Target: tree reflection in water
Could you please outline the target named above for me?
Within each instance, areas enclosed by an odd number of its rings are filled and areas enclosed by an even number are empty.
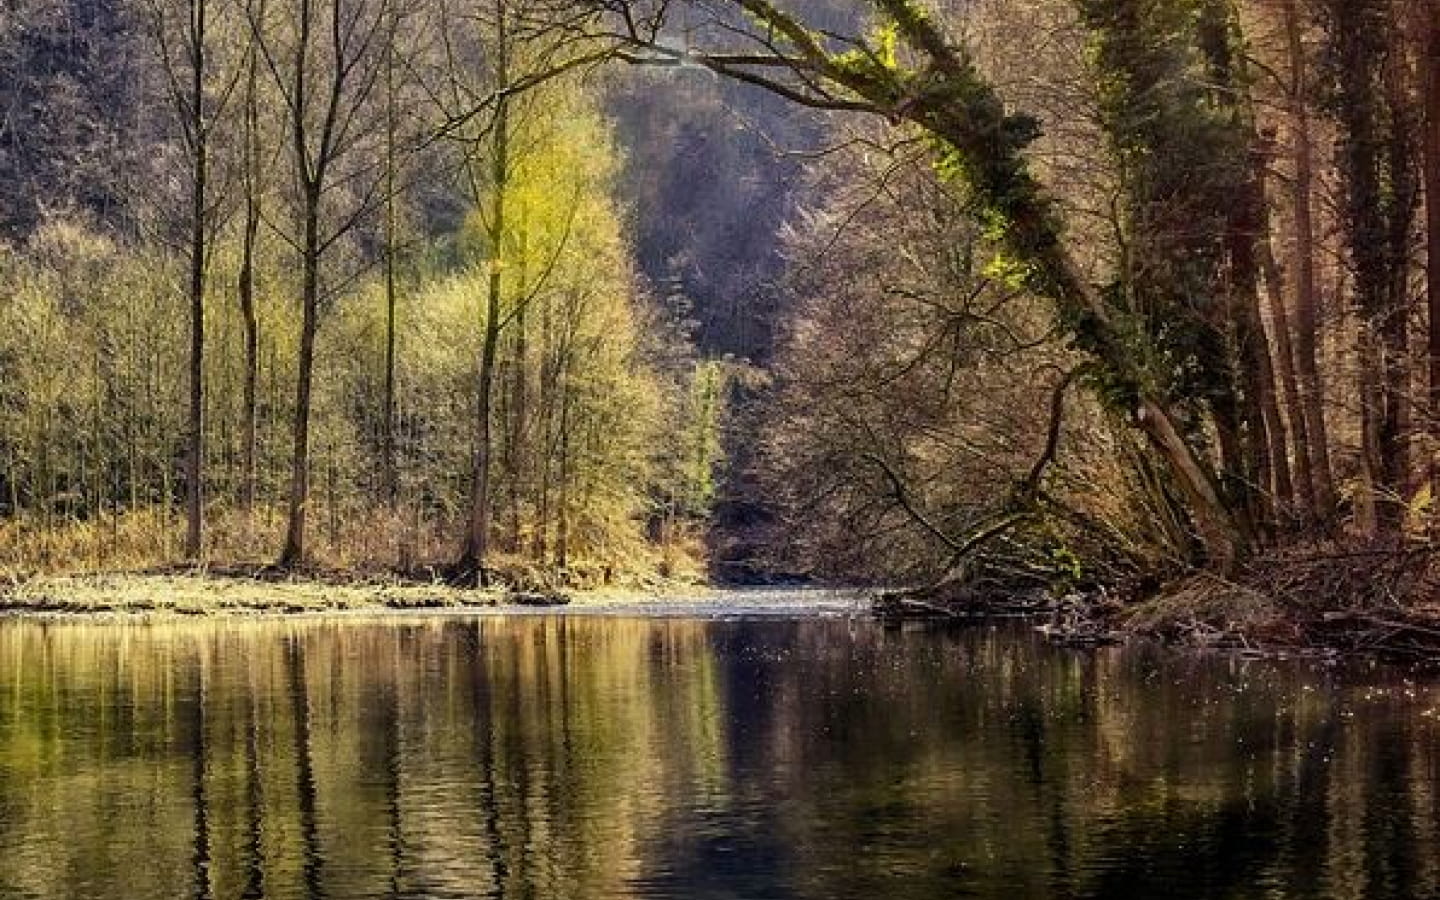
[[[115,624],[4,622],[0,634],[0,896],[168,898],[189,892],[198,897],[792,898],[1093,897],[1419,897],[1440,895],[1440,688],[1382,669],[1200,657],[1141,647],[1087,654],[1051,649],[1021,627],[894,630],[836,619],[761,621],[549,617]]]

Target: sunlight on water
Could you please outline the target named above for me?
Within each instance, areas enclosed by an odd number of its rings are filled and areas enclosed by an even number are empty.
[[[212,621],[163,625],[0,622],[0,897],[928,898],[956,897],[1419,897],[1440,895],[1440,688],[1366,666],[1336,674],[1307,663],[1248,662],[1135,648],[1088,655],[1049,648],[1021,626],[887,629],[862,618],[726,619],[551,617]]]

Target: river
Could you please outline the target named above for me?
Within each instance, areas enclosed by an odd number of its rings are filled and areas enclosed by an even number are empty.
[[[131,622],[0,620],[0,898],[326,897],[645,898],[764,898],[1141,897],[1440,898],[1440,683],[1371,664],[1242,659],[1137,645],[1089,652],[1050,647],[1024,624],[884,627],[850,602],[752,596],[678,606],[519,616],[357,616]]]

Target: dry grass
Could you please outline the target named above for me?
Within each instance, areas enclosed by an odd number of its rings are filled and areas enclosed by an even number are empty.
[[[166,570],[180,564],[184,523],[178,511],[158,507],[77,521],[29,515],[0,519],[0,581],[13,583],[41,576]],[[464,522],[444,516],[422,518],[412,513],[369,508],[312,515],[307,537],[307,553],[310,569],[357,578],[392,579],[398,573],[409,579],[431,580],[455,555]],[[518,590],[590,589],[613,586],[642,589],[654,581],[696,583],[705,581],[703,542],[692,532],[678,532],[658,546],[639,542],[575,556],[563,574],[525,554],[497,552],[492,561],[501,582]],[[208,515],[203,566],[217,570],[258,571],[275,559],[283,542],[284,516],[279,508],[263,507],[248,516],[233,510],[215,510]]]
[[[115,574],[40,576],[13,585],[0,593],[0,607],[15,611],[89,613],[118,612],[151,612],[185,614],[264,612],[310,612],[361,609],[399,609],[491,606],[504,599],[504,591],[461,590],[444,584],[358,582],[342,583],[314,578],[262,579],[200,573],[182,574]]]
[[[609,559],[578,558],[562,572],[519,554],[496,553],[491,560],[493,588],[481,592],[447,585],[441,575],[454,550],[460,522],[429,520],[378,510],[346,516],[319,516],[311,523],[309,565],[298,573],[275,572],[269,565],[282,542],[283,518],[276,509],[262,509],[247,517],[235,512],[215,512],[208,521],[205,563],[196,567],[180,563],[183,522],[177,514],[156,508],[86,521],[47,521],[36,516],[0,519],[0,608],[20,611],[201,613],[261,611],[294,612],[331,610],[490,606],[516,594],[582,593],[609,597],[674,593],[704,583],[703,548],[695,535],[681,535],[663,545],[616,548]]]
[[[184,522],[179,510],[157,506],[118,514],[107,513],[87,520],[54,519],[30,514],[0,520],[0,572],[15,576],[151,569],[176,563],[182,551]],[[422,518],[381,508],[325,512],[310,518],[307,547],[311,563],[318,568],[375,573],[418,570],[453,555],[462,523],[441,517]],[[252,562],[256,567],[275,557],[283,543],[285,517],[280,507],[264,506],[248,515],[236,510],[212,510],[206,520],[205,559],[214,562]]]

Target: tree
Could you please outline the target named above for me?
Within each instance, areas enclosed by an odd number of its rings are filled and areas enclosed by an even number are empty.
[[[1373,0],[1325,0],[1327,103],[1340,130],[1336,162],[1344,190],[1343,221],[1347,254],[1354,277],[1354,301],[1358,317],[1359,390],[1361,405],[1362,457],[1367,503],[1374,507],[1373,520],[1363,526],[1383,537],[1397,537],[1406,507],[1408,471],[1408,309],[1409,241],[1418,198],[1418,184],[1414,161],[1415,125],[1410,115],[1403,48],[1398,46],[1390,4]]]
[[[1310,80],[1297,0],[1281,0],[1289,63],[1289,81],[1287,89],[1291,151],[1294,158],[1294,177],[1291,184],[1290,201],[1295,237],[1292,261],[1294,290],[1293,309],[1295,365],[1306,432],[1316,516],[1321,522],[1331,517],[1337,502],[1329,451],[1330,439],[1323,403],[1324,386],[1317,360],[1317,323],[1316,244],[1313,212],[1315,171],[1310,105]]]
[[[1015,283],[1053,301],[1057,318],[1095,362],[1093,381],[1113,407],[1124,410],[1171,470],[1210,562],[1223,569],[1232,566],[1252,548],[1253,528],[1225,498],[1216,474],[1174,398],[1164,393],[1141,361],[1154,357],[1154,348],[1134,343],[1136,334],[1078,267],[1052,202],[1028,168],[1023,152],[1037,134],[1033,118],[1008,111],[993,86],[979,73],[970,55],[943,32],[941,25],[926,9],[908,0],[874,0],[874,11],[883,25],[870,36],[837,37],[813,28],[765,0],[734,0],[755,26],[745,34],[760,51],[733,52],[677,49],[630,23],[648,20],[631,14],[620,28],[636,49],[628,58],[648,63],[692,63],[766,88],[801,103],[821,108],[867,112],[913,123],[936,140],[939,164],[958,178],[971,195],[975,214],[991,228]],[[1143,62],[1119,54],[1117,64]]]
[[[186,522],[185,557],[196,561],[202,553],[204,510],[205,399],[205,302],[209,249],[215,226],[216,198],[212,196],[211,148],[214,131],[221,122],[236,80],[212,84],[217,75],[213,59],[215,18],[208,0],[149,0],[152,34],[169,89],[185,154],[189,189],[188,296],[190,332],[188,429],[184,462]]]
[[[399,133],[402,97],[398,80],[398,11],[392,6],[389,39],[386,44],[384,66],[385,95],[384,196],[384,244],[383,255],[386,320],[385,335],[385,363],[382,435],[381,487],[386,502],[392,505],[397,501],[399,484],[395,430],[397,330],[399,231],[399,203],[402,156]]]
[[[887,154],[877,138],[852,151],[837,150],[818,165],[829,196],[807,211],[786,238],[797,305],[774,369],[776,385],[765,406],[761,467],[763,488],[781,514],[772,552],[791,570],[855,579],[896,578],[928,585],[965,581],[1007,591],[1025,590],[1061,577],[1080,551],[1088,563],[1099,563],[1098,546],[1115,540],[1159,557],[1172,535],[1151,525],[1151,540],[1136,540],[1139,517],[1109,500],[1123,493],[1124,444],[1110,435],[1098,410],[1075,397],[1076,358],[1054,339],[1043,303],[986,272],[988,249],[977,225],[966,216],[963,200],[927,166],[923,155],[903,145]],[[1077,528],[1078,509],[1106,512]]]
[[[497,350],[503,325],[501,307],[505,260],[506,204],[510,167],[510,99],[506,94],[511,87],[510,56],[512,49],[504,0],[496,0],[494,23],[494,86],[499,95],[491,124],[489,210],[487,229],[489,252],[484,331],[477,380],[477,430],[471,494],[465,539],[457,566],[460,574],[472,573],[479,584],[487,583],[486,565],[489,546],[492,482],[494,376]]]
[[[298,353],[286,535],[279,565],[292,568],[304,561],[306,512],[310,489],[310,428],[316,338],[322,297],[322,266],[330,251],[362,221],[379,199],[384,176],[375,177],[371,164],[375,154],[365,152],[380,134],[373,101],[388,59],[385,49],[400,18],[389,13],[391,0],[290,0],[280,5],[278,23],[252,17],[252,27],[283,104],[298,195],[296,233],[286,237],[300,254],[302,320]],[[359,191],[346,197],[340,192],[354,189],[357,178],[361,181]]]
[[[512,120],[521,99],[590,57],[568,55],[576,39],[563,28],[550,28],[534,8],[506,0],[495,0],[490,5],[477,7],[468,18],[483,31],[465,46],[451,42],[449,23],[441,25],[446,36],[446,135],[460,148],[464,182],[483,225],[485,254],[486,296],[476,380],[475,439],[465,533],[453,570],[456,579],[487,584],[493,507],[497,442],[495,438],[497,363],[503,337],[524,315],[526,308],[544,285],[544,273],[508,306],[505,302],[509,281],[506,271],[517,267],[517,230],[508,218],[513,171],[517,163]]]
[[[243,325],[244,361],[242,396],[241,480],[240,505],[247,517],[252,513],[256,497],[258,424],[259,343],[260,339],[256,294],[258,240],[264,215],[265,171],[271,158],[263,148],[260,71],[261,56],[257,42],[252,39],[247,43],[243,61],[243,91],[241,101],[241,179],[243,209],[241,229],[241,257],[237,281],[237,298]],[[266,21],[265,0],[247,0],[246,18],[252,22]]]
[[[1440,496],[1440,396],[1440,1],[1428,0],[1422,7],[1421,25],[1419,29],[1424,107],[1423,132],[1423,186],[1426,209],[1427,304],[1428,324],[1427,344],[1429,389],[1427,413],[1429,418],[1428,477],[1433,505]],[[1430,527],[1433,536],[1440,527],[1440,512],[1432,508]]]

